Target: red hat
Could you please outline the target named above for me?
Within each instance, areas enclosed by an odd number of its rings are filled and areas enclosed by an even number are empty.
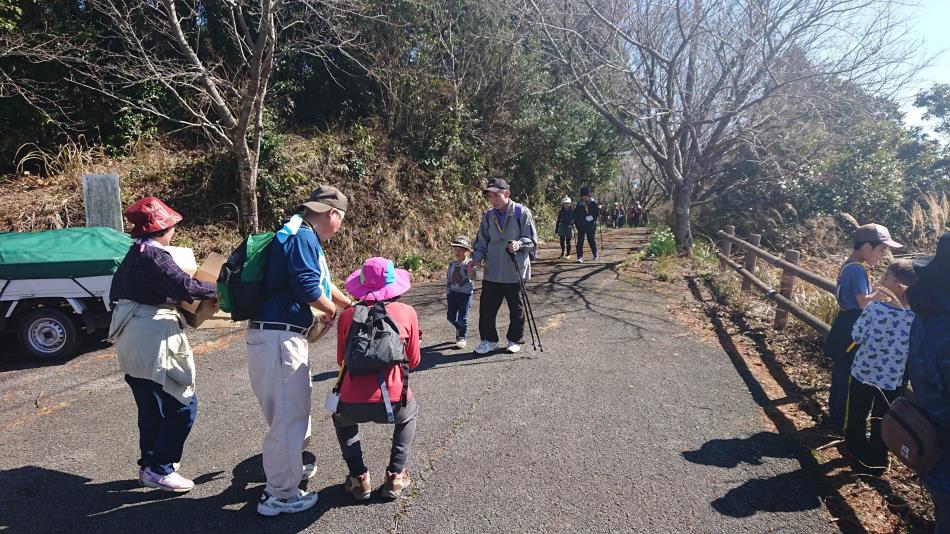
[[[136,202],[126,210],[125,217],[134,225],[131,234],[133,238],[139,237],[172,227],[182,220],[182,216],[155,197],[145,197]]]

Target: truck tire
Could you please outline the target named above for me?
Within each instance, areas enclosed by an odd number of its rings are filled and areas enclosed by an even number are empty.
[[[79,347],[81,340],[79,329],[71,316],[67,313],[59,309],[51,307],[42,307],[30,311],[21,318],[19,325],[19,339],[22,346],[35,358],[49,360],[65,358],[73,355]]]

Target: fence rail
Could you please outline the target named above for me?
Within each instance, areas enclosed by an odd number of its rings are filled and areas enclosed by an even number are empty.
[[[720,271],[725,272],[730,268],[742,277],[742,291],[748,291],[755,287],[766,297],[778,303],[773,327],[781,331],[787,324],[787,316],[791,314],[823,335],[827,335],[831,327],[794,302],[793,293],[796,282],[800,279],[832,294],[836,292],[836,283],[799,266],[800,254],[797,250],[786,250],[784,260],[760,248],[761,235],[752,233],[747,240],[735,237],[735,226],[728,226],[717,233],[721,239],[720,250],[715,253],[720,262]],[[756,263],[759,259],[782,270],[780,289],[776,290],[755,276]],[[734,245],[746,250],[742,264],[731,258]]]

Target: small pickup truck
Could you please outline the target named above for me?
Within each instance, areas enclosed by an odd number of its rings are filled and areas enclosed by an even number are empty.
[[[0,331],[15,333],[24,349],[34,357],[42,359],[60,359],[75,355],[86,335],[108,330],[112,309],[110,290],[113,275],[133,243],[128,235],[110,228],[98,227],[92,228],[79,227],[39,232],[0,232]]]

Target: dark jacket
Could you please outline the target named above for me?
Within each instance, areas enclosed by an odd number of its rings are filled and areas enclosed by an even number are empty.
[[[571,228],[574,224],[574,214],[573,209],[561,207],[557,216],[555,227],[555,232],[559,235],[571,235]]]
[[[919,314],[913,298],[910,302],[917,315],[911,331],[907,368],[917,404],[925,413],[947,436],[943,446],[950,450],[950,288],[943,284],[939,286],[925,286],[919,283],[914,286],[915,292],[919,295],[926,291],[928,309]],[[933,471],[923,477],[925,483],[940,491],[950,491],[950,454],[946,454],[943,459]]]
[[[600,216],[600,207],[593,198],[586,204],[580,200],[575,207],[574,212],[574,223],[579,231],[595,228]],[[589,221],[587,219],[588,215],[592,217]]]

